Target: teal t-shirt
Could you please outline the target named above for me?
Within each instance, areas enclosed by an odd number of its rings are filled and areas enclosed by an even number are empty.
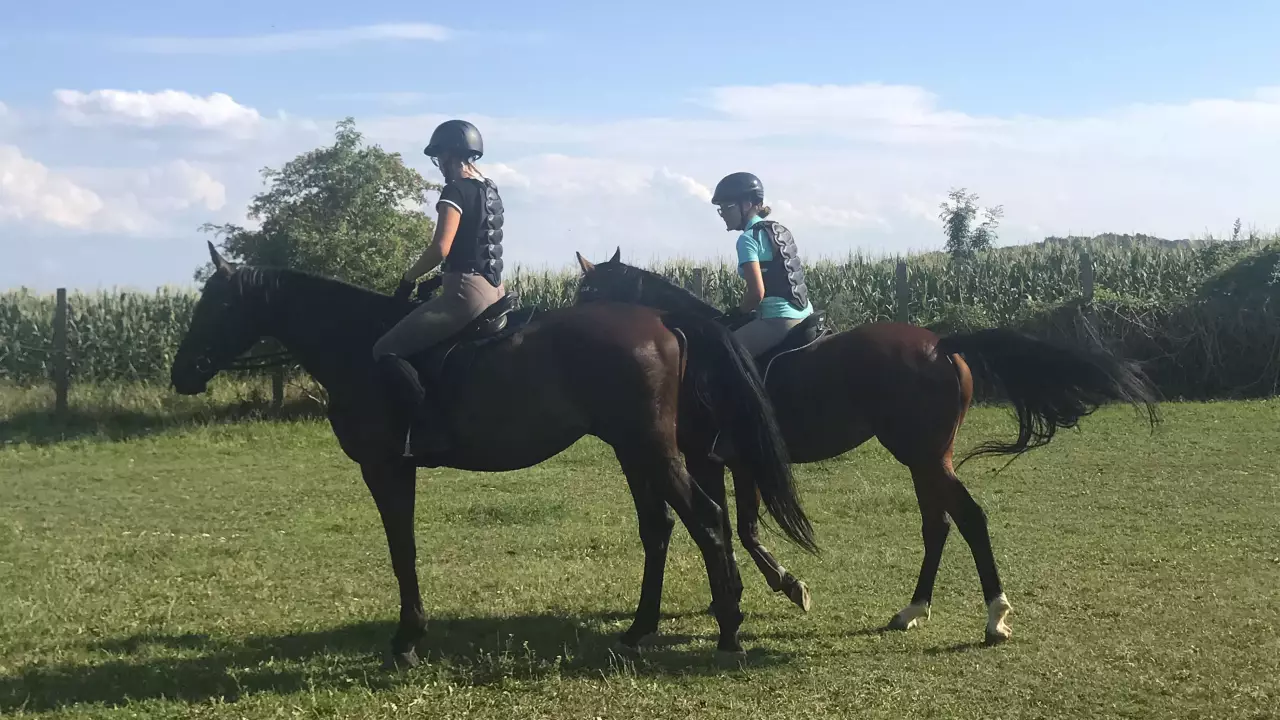
[[[740,277],[745,277],[742,264],[754,261],[761,263],[762,275],[765,271],[764,263],[773,259],[773,249],[762,232],[758,239],[749,230],[761,220],[758,216],[752,218],[747,224],[747,229],[738,237],[736,245],[738,261],[738,273]],[[812,304],[808,303],[803,310],[798,310],[784,298],[767,296],[761,300],[758,312],[760,318],[776,318],[803,319],[813,312]]]

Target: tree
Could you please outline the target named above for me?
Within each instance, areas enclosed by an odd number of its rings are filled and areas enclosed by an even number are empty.
[[[399,153],[389,153],[376,145],[365,145],[352,117],[337,123],[334,144],[299,155],[279,169],[263,168],[262,177],[269,188],[253,197],[247,215],[261,224],[255,231],[233,224],[205,224],[200,229],[221,238],[224,254],[233,261],[266,266],[297,269],[333,277],[383,292],[394,290],[399,278],[429,243],[434,233],[434,221],[421,209],[429,191],[441,189],[404,164]],[[207,278],[213,268],[206,266],[196,272],[197,281]]]
[[[941,204],[940,218],[944,225],[944,232],[947,237],[946,249],[955,259],[968,258],[977,252],[989,249],[997,236],[996,230],[1003,215],[1003,206],[997,206],[983,210],[984,218],[980,225],[974,226],[978,213],[976,193],[967,193],[965,188],[951,190],[948,195],[948,201]]]

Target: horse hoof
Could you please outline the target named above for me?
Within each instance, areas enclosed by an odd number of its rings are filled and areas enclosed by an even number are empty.
[[[419,662],[415,649],[412,648],[407,651],[402,653],[392,653],[390,657],[384,662],[383,670],[406,670],[417,666]]]
[[[740,646],[735,649],[717,648],[715,658],[718,664],[732,666],[739,666],[743,664],[747,657],[747,653]]]
[[[989,646],[999,644],[1008,640],[1012,634],[1012,630],[1007,621],[1008,616],[1011,611],[1011,607],[1004,594],[1000,594],[988,605],[988,621],[985,633],[985,644]]]
[[[797,580],[794,584],[787,589],[787,596],[794,604],[801,608],[803,612],[808,613],[811,607],[811,596],[806,584],[802,581]]]
[[[610,648],[613,653],[622,657],[634,659],[641,656],[641,648],[637,645],[631,645],[622,640],[616,640]]]
[[[921,604],[909,605],[893,617],[888,624],[888,629],[898,631],[905,631],[917,626],[930,617],[930,609],[928,604]]]

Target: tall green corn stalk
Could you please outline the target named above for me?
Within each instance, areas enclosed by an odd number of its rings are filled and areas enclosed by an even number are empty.
[[[192,290],[163,288],[153,293],[127,291],[73,292],[68,294],[68,346],[70,378],[81,381],[156,380],[164,377],[199,296]],[[21,384],[45,381],[50,375],[55,297],[18,291],[0,294],[0,377]]]
[[[1148,304],[1171,305],[1192,297],[1201,283],[1267,242],[1265,238],[1236,243],[1213,242],[1188,248],[1084,242],[1010,247],[982,252],[965,262],[953,262],[942,252],[907,257],[910,321],[921,326],[952,322],[959,318],[976,325],[1013,325],[1029,313],[1080,298],[1080,254],[1092,254],[1097,297],[1117,297]],[[69,343],[71,378],[81,381],[163,380],[198,297],[195,290],[165,288],[152,293],[122,292],[70,293]],[[866,322],[891,320],[896,316],[895,259],[875,259],[854,255],[841,260],[819,260],[805,269],[813,303],[826,312],[833,326],[842,329]],[[0,379],[23,384],[48,382],[55,298],[19,290],[0,294]],[[513,270],[506,284],[521,295],[522,304],[548,309],[571,305],[579,283],[576,265],[570,270]],[[743,287],[733,265],[722,263],[704,267],[704,296],[722,310],[736,304]],[[669,262],[651,269],[688,288],[695,266],[688,262]]]

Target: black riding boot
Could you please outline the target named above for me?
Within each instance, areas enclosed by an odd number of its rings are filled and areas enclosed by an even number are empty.
[[[448,446],[442,423],[437,422],[432,410],[438,410],[440,403],[428,401],[428,393],[415,369],[409,362],[395,355],[386,355],[379,359],[378,364],[391,404],[397,410],[399,424],[407,424],[409,428],[403,457],[416,457],[443,452]]]
[[[440,402],[436,387],[428,383],[424,388],[424,401],[419,403],[410,428],[407,452],[413,457],[419,457],[428,454],[437,454],[445,452],[449,446],[443,414],[443,404]]]

